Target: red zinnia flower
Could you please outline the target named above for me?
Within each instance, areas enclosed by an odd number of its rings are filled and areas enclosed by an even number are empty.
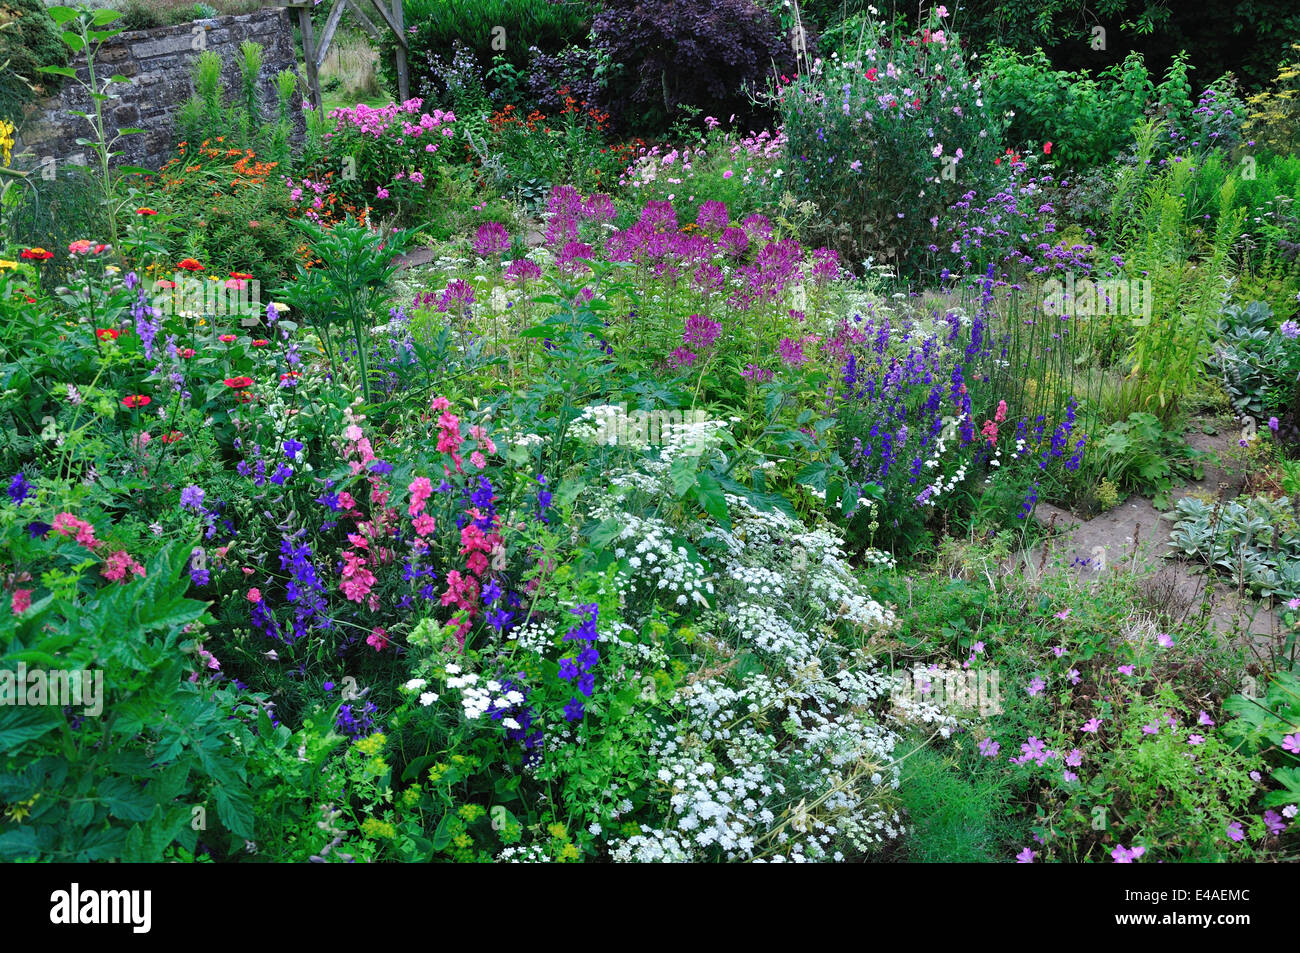
[[[101,340],[111,339],[114,340],[118,339],[120,331],[116,329],[102,328],[96,330],[96,337]]]
[[[22,251],[20,256],[22,259],[35,260],[47,260],[53,257],[53,253],[38,246],[33,248],[26,249]]]
[[[254,382],[252,378],[245,376],[240,376],[223,380],[226,387],[233,389],[240,390],[250,387]]]
[[[1051,153],[1052,145],[1053,145],[1051,141],[1049,141],[1044,144],[1043,149],[1044,153],[1050,155]]]
[[[251,342],[253,347],[263,347],[268,345],[269,341],[266,339],[256,339]]]
[[[135,209],[135,213],[142,216],[152,216],[159,214],[156,210],[146,207]]]
[[[224,343],[230,343],[236,340],[236,336],[233,334],[224,334],[219,336],[218,340]]]
[[[204,267],[196,260],[192,258],[185,258],[178,263],[177,267],[184,270],[195,271],[204,270]]]
[[[249,280],[253,278],[252,274],[231,271],[230,276],[231,278]]]
[[[151,398],[146,395],[130,395],[122,399],[122,403],[129,408],[143,407],[151,403]]]

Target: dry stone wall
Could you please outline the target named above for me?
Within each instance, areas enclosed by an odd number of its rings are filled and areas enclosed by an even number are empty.
[[[140,128],[146,131],[124,137],[116,147],[125,153],[114,162],[156,169],[168,159],[173,143],[174,116],[193,93],[192,71],[194,61],[204,49],[216,52],[223,60],[223,82],[228,96],[239,91],[239,47],[243,41],[255,41],[264,47],[261,75],[264,115],[274,115],[277,107],[274,78],[283,69],[297,70],[298,62],[291,21],[286,9],[276,7],[244,15],[219,17],[145,31],[125,32],[105,43],[96,56],[96,73],[101,80],[117,73],[132,80],[130,87],[116,89],[121,96],[104,104],[110,129]],[[69,110],[91,111],[89,97],[69,79],[59,94],[43,100],[21,125],[16,152],[27,152],[23,163],[29,167],[58,163],[87,164],[87,150],[75,140],[91,137],[88,123]],[[84,56],[71,64],[84,79],[88,75]],[[296,112],[295,137],[300,139],[304,130],[301,114]]]

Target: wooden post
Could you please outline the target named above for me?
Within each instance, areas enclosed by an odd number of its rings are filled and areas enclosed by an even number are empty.
[[[316,64],[318,71],[323,64],[343,12],[344,6],[344,0],[335,0],[322,32],[316,56]]]
[[[302,39],[305,67],[309,87],[314,108],[320,111],[323,107],[319,79],[310,7],[300,5],[297,9]]]
[[[358,19],[373,39],[380,40],[380,32],[373,22],[367,17],[361,9],[356,0],[345,0],[346,5]]]
[[[392,0],[392,6],[394,25],[397,41],[395,54],[396,58],[396,69],[400,101],[404,102],[410,98],[409,77],[406,56],[407,46],[404,25],[402,0]]]

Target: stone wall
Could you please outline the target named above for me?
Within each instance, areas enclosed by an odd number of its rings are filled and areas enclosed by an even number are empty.
[[[263,46],[261,80],[264,116],[275,116],[277,107],[274,78],[283,69],[297,70],[298,62],[290,16],[285,8],[268,8],[251,14],[219,17],[145,31],[124,32],[103,45],[96,56],[96,73],[100,80],[119,73],[132,81],[130,86],[117,85],[118,98],[104,102],[107,124],[112,132],[124,128],[140,128],[146,131],[125,136],[115,147],[123,152],[114,162],[156,169],[168,159],[173,145],[173,116],[193,93],[192,68],[202,50],[210,50],[221,56],[227,101],[240,90],[239,45],[249,39]],[[26,152],[22,165],[34,167],[53,159],[56,163],[87,164],[87,148],[76,144],[77,138],[92,138],[89,123],[69,110],[92,112],[89,97],[68,78],[59,94],[42,100],[21,126],[15,153]],[[302,112],[295,110],[295,139],[303,135]],[[84,79],[88,74],[83,56],[71,64]]]

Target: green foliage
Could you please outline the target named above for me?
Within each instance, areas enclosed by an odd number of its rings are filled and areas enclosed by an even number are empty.
[[[983,101],[980,81],[969,74],[959,39],[935,16],[920,37],[891,34],[880,24],[867,18],[837,59],[825,59],[781,89],[778,101],[788,142],[787,180],[797,199],[813,201],[820,212],[808,231],[855,263],[870,255],[892,262],[913,264],[933,240],[934,222],[963,192],[981,191],[994,171],[1003,120]],[[881,97],[894,102],[892,108],[881,107]]]
[[[1300,529],[1285,497],[1278,500],[1258,496],[1212,504],[1195,498],[1183,498],[1166,518],[1174,521],[1169,544],[1182,556],[1204,563],[1216,571],[1230,576],[1239,587],[1270,597],[1288,600],[1300,596]],[[1294,650],[1294,632],[1289,634],[1285,656]]]
[[[33,541],[12,507],[3,513],[5,548],[37,572],[53,591],[19,615],[7,611],[0,620],[0,670],[16,678],[20,663],[29,671],[26,708],[7,701],[0,708],[0,800],[9,806],[0,820],[0,855],[9,860],[52,859],[81,862],[114,859],[157,862],[172,844],[193,852],[200,835],[210,849],[222,844],[227,852],[255,834],[245,769],[232,744],[230,723],[207,690],[185,678],[193,664],[187,655],[200,649],[194,628],[205,618],[205,603],[185,597],[188,581],[180,581],[186,549],[173,543],[157,549],[139,575],[129,572],[122,585],[97,578],[98,557],[58,533]],[[48,702],[33,707],[36,670],[95,673],[82,684],[84,707],[64,710]]]
[[[413,91],[423,88],[434,57],[449,55],[456,43],[464,46],[480,70],[488,67],[498,53],[518,69],[524,69],[528,63],[530,46],[552,54],[586,37],[591,17],[591,6],[585,2],[558,4],[542,0],[407,0],[403,4]],[[394,41],[387,32],[380,44],[381,75],[388,90],[397,90],[393,53]]]
[[[40,95],[49,95],[56,91],[60,80],[58,76],[40,73],[40,66],[62,67],[68,61],[68,52],[59,37],[59,31],[41,0],[4,0],[0,5],[0,119],[8,119],[18,124],[23,106],[33,101]]]
[[[1179,434],[1167,431],[1154,414],[1134,411],[1125,419],[1111,423],[1099,437],[1094,448],[1097,458],[1094,465],[1104,478],[1124,490],[1154,496],[1158,506],[1167,504],[1168,493],[1177,479],[1197,479],[1200,472],[1199,459],[1202,455],[1191,449]]]

